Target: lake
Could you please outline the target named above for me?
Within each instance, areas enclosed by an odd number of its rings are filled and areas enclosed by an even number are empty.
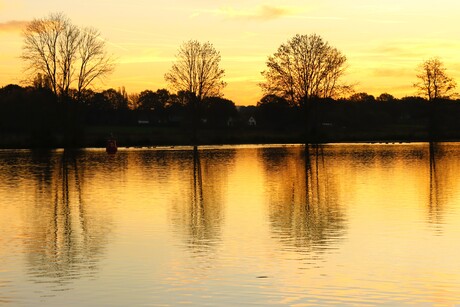
[[[460,303],[460,143],[413,144],[332,144],[306,150],[302,145],[199,147],[197,151],[188,147],[137,149],[121,149],[113,156],[100,149],[37,151],[0,149],[0,305],[13,306],[200,306],[271,305],[275,306],[344,305],[452,305]]]

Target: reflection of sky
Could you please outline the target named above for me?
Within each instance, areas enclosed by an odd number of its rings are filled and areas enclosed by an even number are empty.
[[[8,265],[0,267],[0,300],[18,301],[20,297],[49,304],[67,302],[76,305],[91,302],[100,305],[116,302],[122,305],[150,303],[177,304],[191,302],[198,305],[207,302],[226,304],[233,302],[262,304],[351,303],[396,303],[402,301],[452,304],[460,299],[459,270],[457,263],[460,229],[457,222],[460,215],[458,179],[460,150],[455,145],[442,145],[436,156],[436,188],[430,180],[430,167],[427,145],[329,145],[324,148],[324,158],[312,161],[312,173],[320,175],[306,181],[302,147],[264,148],[247,146],[199,151],[201,174],[201,202],[194,202],[194,166],[192,150],[121,150],[114,156],[107,156],[103,150],[83,151],[77,155],[78,172],[71,163],[68,169],[68,203],[70,227],[67,243],[75,248],[47,248],[47,238],[57,230],[60,238],[64,238],[65,220],[60,214],[56,225],[51,217],[56,199],[61,211],[65,209],[59,163],[60,153],[52,154],[47,159],[31,158],[28,152],[16,153],[14,159],[5,159],[5,152],[0,152],[0,244],[0,260]],[[65,271],[65,261],[55,266],[67,273],[61,284],[49,283],[53,276],[40,277],[36,273],[47,266],[39,259],[72,259],[70,270]],[[307,202],[314,212],[301,209]],[[430,202],[430,194],[437,194],[436,202]],[[34,168],[41,170],[32,176],[29,171]],[[313,188],[306,194],[306,182]],[[82,218],[86,226],[86,238],[82,226]]]
[[[255,104],[260,98],[261,92],[257,85],[261,80],[260,72],[265,69],[265,60],[283,43],[296,34],[319,34],[345,54],[349,61],[349,72],[346,78],[348,83],[355,84],[358,92],[364,91],[374,95],[387,92],[398,97],[414,94],[415,70],[417,64],[430,57],[440,56],[455,79],[460,75],[456,57],[459,46],[457,38],[459,2],[440,0],[434,6],[432,1],[418,0],[364,1],[360,0],[344,1],[330,0],[313,3],[298,0],[278,1],[233,1],[229,3],[209,0],[165,2],[138,0],[128,2],[119,0],[82,0],[77,3],[52,0],[36,1],[32,0],[0,1],[0,35],[2,39],[0,85],[18,82],[23,78],[19,59],[22,41],[19,31],[14,28],[14,21],[25,21],[45,16],[51,12],[64,12],[77,25],[97,27],[109,42],[110,51],[115,54],[119,62],[116,71],[102,87],[117,87],[125,86],[129,93],[150,89],[155,90],[166,86],[163,76],[168,70],[180,44],[190,39],[212,42],[222,56],[222,66],[226,71],[226,80],[228,84],[224,94],[238,104]]]

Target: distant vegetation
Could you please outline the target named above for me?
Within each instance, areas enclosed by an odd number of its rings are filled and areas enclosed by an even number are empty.
[[[75,147],[104,146],[107,137],[113,133],[122,146],[143,146],[191,144],[256,143],[310,143],[356,141],[393,141],[460,140],[460,102],[454,99],[456,84],[448,75],[441,59],[432,58],[419,65],[415,76],[419,82],[413,84],[421,96],[398,99],[386,92],[376,97],[363,92],[354,94],[353,87],[342,82],[346,66],[346,56],[317,35],[296,35],[280,46],[276,52],[267,59],[267,69],[261,73],[266,80],[260,84],[264,94],[255,106],[239,107],[223,96],[225,70],[220,67],[221,56],[211,43],[191,40],[181,45],[171,68],[164,77],[175,94],[166,89],[148,90],[129,95],[123,88],[96,92],[91,89],[94,80],[106,77],[114,68],[113,59],[105,52],[105,42],[94,28],[80,28],[74,25],[63,14],[52,14],[45,18],[33,20],[25,29],[22,59],[26,62],[30,78],[29,86],[8,85],[0,89],[0,147]]]
[[[63,104],[50,89],[37,87],[23,87],[16,85],[9,85],[0,89],[0,147],[23,147],[104,146],[106,137],[111,133],[115,134],[121,146],[142,146],[191,144],[193,121],[187,92],[173,94],[164,88],[156,91],[146,90],[136,95],[129,95],[122,89],[109,89],[98,93],[87,89],[81,94],[70,95],[67,103]],[[398,100],[388,93],[376,97],[363,93],[356,93],[345,99],[324,98],[312,100],[311,109],[310,136],[317,142],[364,141],[420,141],[429,139],[434,121],[436,128],[436,138],[448,140],[460,139],[460,104],[458,100],[440,99],[435,103],[420,97],[406,97]],[[238,107],[231,101],[220,97],[206,97],[196,110],[199,118],[197,129],[197,144],[247,143],[300,143],[305,141],[305,117],[301,107],[292,104],[282,97],[271,94],[263,97],[256,106]],[[73,130],[68,133],[69,121]]]

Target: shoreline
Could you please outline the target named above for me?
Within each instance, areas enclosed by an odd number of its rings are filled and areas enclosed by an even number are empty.
[[[299,141],[295,142],[289,142],[275,141],[273,142],[243,142],[221,143],[199,143],[195,144],[189,143],[178,143],[156,144],[132,144],[126,145],[120,142],[118,145],[118,150],[133,149],[175,149],[182,148],[187,149],[195,147],[207,147],[214,148],[240,146],[273,146],[277,147],[296,146],[304,146],[307,144]],[[426,139],[415,139],[411,140],[405,139],[383,139],[361,140],[352,139],[348,140],[326,140],[313,143],[308,143],[308,145],[338,145],[342,144],[371,145],[394,145],[417,144],[415,143],[424,144],[434,143],[445,144],[460,143],[460,139],[441,139],[434,141]],[[79,146],[74,145],[70,146],[0,146],[0,150],[56,150],[67,149],[84,150],[88,149],[105,150],[105,145]]]
[[[125,126],[82,126],[70,132],[12,132],[0,132],[0,149],[44,149],[67,148],[105,148],[107,139],[112,136],[117,140],[118,148],[185,146],[210,146],[258,144],[262,145],[281,144],[305,144],[305,134],[300,129],[269,129],[261,127],[251,128],[199,128],[194,142],[191,130],[186,127]],[[389,126],[367,129],[351,127],[333,127],[317,130],[314,138],[310,138],[309,144],[352,143],[370,144],[432,142],[460,142],[460,131],[452,129],[445,129],[438,131],[435,138],[427,132],[427,128],[421,125],[403,126]]]

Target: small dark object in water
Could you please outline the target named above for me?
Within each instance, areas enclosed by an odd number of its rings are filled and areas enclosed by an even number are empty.
[[[258,279],[264,279],[268,278],[268,276],[257,276]]]
[[[115,139],[113,138],[109,138],[107,141],[106,148],[106,152],[110,154],[115,154],[117,151],[117,144]]]

